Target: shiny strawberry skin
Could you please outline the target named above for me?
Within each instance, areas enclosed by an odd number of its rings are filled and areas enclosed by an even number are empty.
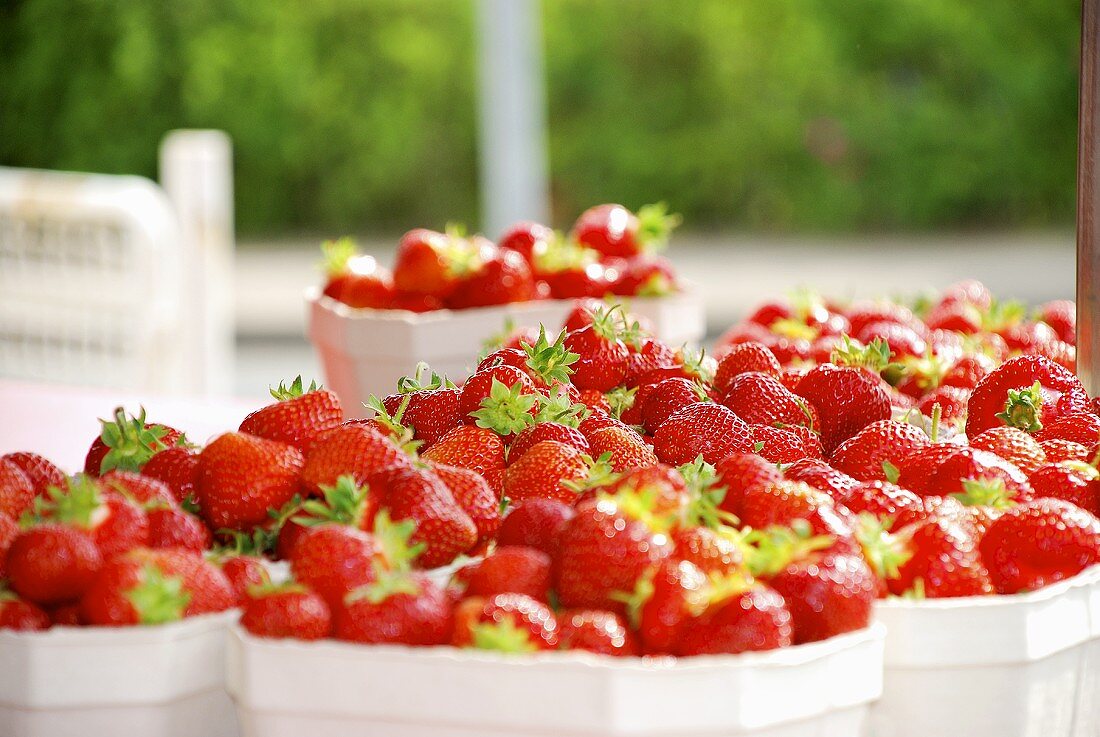
[[[935,443],[917,450],[898,464],[899,472],[897,483],[901,486],[921,496],[935,494],[935,489],[932,483],[932,478],[941,465],[948,459],[962,450],[963,446],[947,443]]]
[[[839,496],[838,501],[855,514],[868,513],[880,518],[897,516],[902,510],[922,510],[921,498],[909,490],[886,481],[873,480],[861,482],[855,487],[846,490]]]
[[[574,372],[571,377],[573,384],[580,390],[590,389],[605,392],[623,383],[625,379],[629,360],[629,353],[626,346],[619,338],[602,336],[594,324],[568,334],[564,342],[566,349],[581,356],[572,366]]]
[[[930,444],[930,440],[923,430],[910,424],[891,420],[880,420],[866,426],[835,449],[830,457],[830,465],[860,481],[887,480],[883,463],[889,463],[896,467],[901,460]]]
[[[576,492],[563,486],[563,482],[577,481],[587,477],[588,465],[585,455],[573,447],[550,439],[533,445],[519,460],[506,467],[504,474],[504,491],[507,498],[518,501],[534,498],[556,499],[568,503],[575,499]]]
[[[1094,515],[1100,515],[1100,474],[1094,466],[1077,461],[1064,461],[1059,463],[1044,465],[1030,475],[1029,480],[1036,498],[1046,497],[1060,499],[1070,502]]]
[[[559,630],[557,620],[552,611],[544,604],[530,597],[520,594],[500,594],[487,598],[474,597],[465,600],[455,611],[454,629],[451,644],[461,648],[477,646],[473,627],[485,624],[492,625],[508,621],[512,627],[525,633],[525,645],[534,650],[552,650],[557,648]]]
[[[464,585],[466,596],[490,597],[497,594],[510,593],[524,594],[541,601],[547,601],[552,582],[551,576],[552,562],[551,556],[535,548],[523,546],[501,546],[482,560],[462,568],[455,575],[455,580]]]
[[[1100,418],[1088,409],[1069,413],[1046,425],[1037,435],[1038,440],[1061,439],[1076,442],[1088,447],[1100,440]]]
[[[456,282],[446,256],[450,240],[448,235],[424,229],[415,229],[406,233],[401,239],[397,248],[393,272],[394,284],[398,292],[429,296],[439,299],[445,299],[455,287]]]
[[[420,448],[421,452],[440,440],[449,431],[462,423],[462,415],[460,411],[460,391],[456,389],[419,390],[406,394],[396,394],[385,397],[382,404],[391,415],[395,415],[404,401],[408,398],[408,403],[401,418],[401,423],[414,431],[414,438],[425,443]]]
[[[719,362],[713,384],[714,391],[720,395],[726,395],[734,379],[739,375],[750,372],[762,373],[772,376],[777,376],[780,372],[780,365],[772,352],[763,344],[753,341],[749,341],[733,346],[729,351]]]
[[[392,593],[376,603],[366,597],[358,598],[352,597],[334,608],[334,634],[337,639],[367,644],[398,644],[421,647],[445,645],[450,637],[453,622],[450,602],[445,593],[429,578],[420,574],[411,574],[410,579],[416,589],[415,593],[400,592]]]
[[[505,465],[505,445],[499,435],[490,430],[470,425],[458,427],[450,431],[437,443],[421,455],[423,459],[473,470],[488,478],[489,474],[495,470],[503,469]]]
[[[302,534],[290,555],[290,567],[294,580],[307,586],[318,594],[332,607],[338,606],[346,595],[356,588],[375,581],[375,572],[372,564],[379,552],[376,542],[371,535],[351,526],[330,523],[309,528]]]
[[[586,610],[574,609],[564,611],[557,616],[559,627],[559,648],[563,650],[581,650],[607,656],[625,657],[640,655],[637,639],[621,616],[607,610]]]
[[[542,441],[551,440],[568,445],[585,454],[589,453],[589,441],[579,429],[555,422],[541,422],[527,428],[519,433],[508,448],[507,461],[510,466],[518,460],[531,448]]]
[[[818,413],[810,404],[787,389],[775,377],[765,374],[750,372],[735,376],[721,402],[749,424],[780,425],[799,425],[819,429]]]
[[[454,499],[475,525],[479,541],[487,541],[493,538],[499,529],[502,521],[501,499],[484,478],[472,470],[429,462],[431,469],[450,491]]]
[[[594,432],[589,437],[591,457],[598,458],[607,454],[613,472],[620,473],[631,469],[648,467],[656,464],[658,460],[654,452],[638,433],[629,428],[608,427]]]
[[[717,608],[688,623],[679,639],[674,653],[681,656],[717,654],[736,654],[744,652],[770,650],[788,646],[794,643],[792,617],[782,596],[766,586],[758,585],[724,602]]]
[[[823,451],[829,454],[844,441],[872,422],[889,419],[891,413],[889,396],[883,388],[881,380],[863,369],[822,364],[810,370],[798,383],[795,393],[809,402],[819,413]]]
[[[973,448],[962,448],[940,464],[929,480],[929,485],[923,494],[928,495],[944,496],[964,492],[963,482],[970,480],[1000,481],[1015,501],[1025,501],[1031,498],[1032,490],[1025,474],[1010,462],[993,453]]]
[[[450,563],[459,555],[471,549],[478,542],[478,530],[474,523],[457,502],[443,481],[431,469],[411,468],[398,468],[375,476],[371,484],[372,493],[377,493],[395,521],[410,519],[416,523],[416,530],[410,539],[411,544],[423,543],[425,548],[416,561],[417,567],[432,568]]]
[[[868,626],[877,589],[877,582],[871,570],[860,555],[841,555],[820,560],[809,560],[792,563],[779,573],[767,579],[767,583],[783,597],[791,614],[794,644],[821,641],[840,634],[862,629]]]
[[[445,304],[452,309],[463,309],[530,301],[536,298],[536,287],[531,267],[521,254],[511,251],[504,250],[497,252],[483,263],[479,271],[458,280],[453,290],[445,300]]]
[[[742,550],[734,540],[709,527],[685,527],[674,532],[673,539],[676,559],[690,561],[706,574],[714,573],[723,574],[731,572],[743,562]]]
[[[558,549],[558,539],[566,524],[575,514],[572,506],[556,500],[533,498],[517,504],[510,509],[503,520],[497,538],[498,546],[512,545],[533,547],[554,557]]]
[[[461,390],[459,411],[466,422],[471,423],[470,414],[481,408],[482,401],[490,396],[490,392],[494,381],[498,381],[510,388],[520,385],[522,394],[534,394],[536,390],[531,378],[523,371],[510,365],[502,364],[478,371],[466,381]]]
[[[360,484],[368,483],[373,475],[391,468],[409,466],[413,462],[391,439],[374,428],[357,424],[344,424],[328,432],[315,443],[305,458],[301,476],[301,484],[304,491],[312,495],[321,496],[321,486],[333,486],[341,475],[351,475]]]
[[[947,519],[935,518],[901,531],[911,556],[899,569],[899,577],[886,579],[890,593],[901,595],[914,588],[919,578],[924,595],[929,598],[942,598],[991,594],[993,590],[989,575],[973,538],[964,528]]]
[[[692,600],[704,590],[707,584],[707,578],[704,572],[692,562],[673,557],[652,568],[647,574],[651,576],[652,590],[638,610],[636,626],[646,653],[652,654],[673,653],[692,614]]]
[[[332,615],[329,607],[321,597],[305,588],[287,587],[251,597],[245,602],[240,623],[253,636],[276,639],[288,638],[305,641],[312,641],[327,638],[332,632]]]
[[[719,508],[740,517],[741,503],[747,491],[754,488],[767,486],[782,480],[783,475],[774,464],[753,453],[731,453],[714,464],[720,487],[724,486],[726,490]]]
[[[70,602],[80,597],[91,584],[103,563],[103,558],[91,535],[83,530],[56,524],[40,524],[18,534],[12,541],[5,558],[7,574],[12,589],[23,598],[41,606]]]
[[[257,410],[245,417],[239,428],[240,432],[290,445],[305,453],[320,436],[339,425],[343,420],[343,412],[336,394],[324,389],[307,392],[299,396],[274,403]]]
[[[658,459],[670,465],[680,465],[692,462],[699,454],[709,463],[715,463],[730,453],[752,451],[751,431],[746,423],[729,409],[721,405],[707,402],[699,402],[683,408],[674,413],[655,431],[653,446]]]
[[[20,532],[20,528],[18,522],[10,516],[4,513],[0,513],[0,579],[7,578],[6,565],[5,561],[9,548],[16,537]]]
[[[1079,443],[1062,439],[1049,439],[1040,441],[1040,445],[1046,457],[1047,462],[1052,463],[1071,460],[1089,463],[1096,454],[1090,452],[1089,448]]]
[[[160,507],[149,510],[147,514],[149,529],[148,539],[150,548],[181,548],[200,552],[210,548],[212,541],[212,534],[199,517],[175,507]]]
[[[972,354],[963,356],[956,361],[947,371],[941,380],[941,386],[949,386],[966,389],[974,389],[997,365],[995,361],[984,354]]]
[[[1039,419],[1042,426],[1048,426],[1059,418],[1072,412],[1089,410],[1088,397],[1082,384],[1073,373],[1041,356],[1025,355],[1008,360],[984,378],[974,390],[969,402],[966,429],[967,436],[975,436],[987,429],[1006,423],[995,415],[1005,411],[1009,390],[1027,390],[1038,380],[1042,388],[1043,400]]]
[[[701,399],[697,385],[688,379],[677,377],[665,379],[652,386],[645,392],[641,407],[642,423],[648,433],[653,433],[674,413],[682,408],[700,401]]]
[[[23,632],[40,631],[49,629],[51,625],[51,620],[47,613],[30,602],[19,599],[13,593],[0,597],[0,631],[6,630]]]
[[[196,451],[181,447],[172,447],[156,453],[142,469],[142,475],[162,482],[169,488],[178,503],[194,496],[198,471],[199,455]]]
[[[534,260],[534,255],[540,248],[544,248],[555,237],[552,229],[545,225],[528,221],[522,221],[513,225],[503,233],[498,241],[498,246],[502,249],[518,252],[530,265]]]
[[[1046,455],[1038,441],[1031,435],[1017,428],[1003,426],[989,429],[969,440],[972,448],[992,452],[1017,466],[1022,472],[1029,475],[1046,463]]]
[[[282,508],[298,491],[303,464],[302,454],[295,447],[276,441],[263,439],[242,433],[226,433],[215,439],[200,452],[196,491],[203,518],[213,528],[245,529],[268,522],[269,510]]]
[[[164,505],[171,506],[177,506],[179,502],[167,484],[154,478],[147,476],[144,471],[140,474],[126,471],[113,470],[103,475],[98,479],[97,484],[101,490],[125,496],[145,508]]]
[[[854,519],[845,508],[836,506],[831,497],[804,484],[787,480],[770,486],[753,488],[745,494],[741,508],[741,523],[756,530],[775,525],[788,526],[796,520],[804,520],[808,522],[814,535],[829,535],[833,542],[822,553],[839,554],[855,553],[858,547],[853,536]]]
[[[813,451],[807,450],[801,437],[788,429],[761,424],[750,425],[754,450],[769,462],[774,463],[790,464],[807,457],[812,457]]]
[[[44,457],[34,453],[24,452],[15,452],[0,456],[0,461],[6,461],[15,465],[30,479],[36,496],[44,495],[50,486],[62,487],[65,483],[66,475],[60,468]]]
[[[19,466],[5,458],[0,458],[0,512],[18,519],[24,512],[32,506],[36,495],[34,483],[23,471]]]
[[[573,237],[581,244],[598,251],[604,256],[628,257],[638,254],[641,250],[642,245],[638,238],[639,221],[636,215],[622,205],[612,204],[593,206],[582,213],[574,224]]]

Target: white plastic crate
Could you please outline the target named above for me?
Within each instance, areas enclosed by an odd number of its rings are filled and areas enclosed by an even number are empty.
[[[862,730],[868,706],[881,692],[883,628],[877,626],[822,642],[762,653],[691,658],[607,658],[584,653],[545,653],[517,656],[443,648],[414,649],[394,646],[367,646],[329,641],[311,643],[254,638],[236,627],[230,635],[228,677],[244,736],[293,737],[306,734],[418,737],[469,737],[488,734],[525,736],[574,735],[742,735],[848,737]]]
[[[546,326],[549,333],[558,330],[575,303],[571,300],[548,300],[462,310],[439,310],[421,314],[398,310],[355,309],[322,295],[316,288],[306,292],[308,335],[321,361],[327,386],[338,394],[348,417],[361,417],[371,413],[361,406],[372,393],[381,396],[394,392],[399,377],[410,374],[420,360],[457,382],[465,379],[476,365],[476,358],[487,341],[500,334],[510,319],[516,327]],[[705,335],[705,312],[700,294],[689,285],[680,293],[658,298],[622,298],[627,311],[649,322],[655,334],[673,346],[698,343]]]

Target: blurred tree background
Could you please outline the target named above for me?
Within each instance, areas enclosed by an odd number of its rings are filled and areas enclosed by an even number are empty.
[[[785,231],[905,230],[1070,226],[1074,205],[1078,1],[1070,0],[789,0],[543,0],[554,207],[559,226],[596,201],[643,202],[666,198],[695,227]],[[477,223],[474,10],[473,0],[191,0],[179,3],[133,0],[0,0],[0,164],[155,175],[157,144],[167,129],[210,126],[228,131],[235,144],[238,228],[245,235],[299,232],[391,231],[458,220]]]

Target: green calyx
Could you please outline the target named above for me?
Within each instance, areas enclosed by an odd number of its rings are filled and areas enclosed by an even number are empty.
[[[592,322],[593,331],[600,337],[605,340],[613,342],[620,339],[622,333],[627,326],[622,304],[612,304],[605,309],[597,308],[594,312]]]
[[[1015,506],[1015,491],[1006,488],[1003,479],[995,477],[985,477],[974,479],[962,480],[963,492],[949,495],[967,506],[978,506],[989,507],[1002,510]]]
[[[517,434],[536,421],[533,411],[539,399],[535,394],[525,392],[522,384],[518,382],[510,387],[494,377],[489,396],[482,399],[479,409],[471,413],[477,426],[494,431],[503,436]]]
[[[689,613],[695,617],[701,616],[708,611],[735,597],[752,589],[756,584],[752,575],[748,570],[739,568],[727,572],[713,571],[707,577],[707,582],[705,586],[695,591],[689,593],[686,603]]]
[[[793,318],[778,318],[769,325],[769,330],[773,333],[794,340],[798,340],[813,341],[818,335],[818,330],[799,319]]]
[[[311,499],[302,502],[293,519],[297,523],[304,526],[314,526],[327,523],[335,523],[360,527],[367,507],[366,501],[369,490],[367,486],[358,484],[353,475],[341,475],[332,486],[321,486],[323,500]]]
[[[677,351],[682,366],[685,372],[690,375],[698,386],[697,393],[702,401],[711,401],[702,385],[708,385],[713,382],[716,368],[714,362],[709,360],[704,348],[692,349],[685,345]]]
[[[716,530],[722,530],[728,527],[735,528],[739,525],[738,517],[721,509],[720,506],[726,495],[728,489],[721,484],[714,466],[706,462],[700,454],[694,461],[676,468],[687,485],[689,501],[684,511],[682,523],[687,526],[701,526]]]
[[[383,400],[372,394],[364,404],[366,408],[374,411],[375,415],[372,419],[383,427],[392,436],[392,440],[407,454],[415,458],[423,441],[415,440],[415,429],[403,424],[404,414],[412,400],[412,394],[404,395],[396,411],[391,415],[385,407]]]
[[[518,627],[509,615],[495,622],[481,622],[471,625],[472,647],[476,649],[496,651],[508,653],[528,653],[535,652],[539,649],[531,639],[530,632],[524,628]]]
[[[417,597],[421,592],[421,588],[418,582],[406,571],[385,570],[376,560],[374,564],[376,579],[370,583],[353,590],[345,598],[345,602],[350,604],[360,600],[365,600],[374,605],[378,605],[393,596],[402,594]]]
[[[898,578],[900,568],[913,556],[908,546],[907,536],[903,534],[893,534],[888,531],[892,522],[889,518],[879,519],[865,511],[859,515],[855,535],[862,548],[865,559],[879,578]]]
[[[1027,317],[1027,308],[1023,303],[1017,300],[999,301],[995,300],[984,314],[980,314],[980,320],[982,329],[987,332],[997,332],[1020,324]]]
[[[301,512],[304,503],[301,495],[295,494],[296,495],[279,509],[269,509],[268,515],[272,522],[268,527],[268,531],[273,538],[277,538],[279,531],[284,527],[287,522],[291,520]]]
[[[640,284],[636,292],[639,297],[660,297],[675,293],[677,290],[675,285],[664,273],[658,272],[652,274]]]
[[[36,497],[31,508],[25,512],[21,521],[23,526],[29,526],[46,520],[87,529],[91,528],[95,522],[95,516],[103,507],[101,490],[94,480],[83,474],[78,474],[68,481],[67,485],[63,488],[52,486],[48,488],[45,496]]]
[[[100,439],[109,449],[101,463],[99,473],[103,474],[115,469],[128,471],[139,472],[154,454],[169,447],[162,440],[168,432],[166,427],[158,425],[147,425],[145,408],[141,407],[138,415],[134,417],[128,416],[121,406],[115,409],[113,420],[100,420],[102,427]],[[179,444],[186,444],[185,440],[181,437]]]
[[[320,265],[324,273],[330,278],[346,273],[348,269],[348,264],[351,259],[358,255],[358,249],[354,241],[349,236],[333,240],[328,240],[322,243],[321,248],[323,259]]]
[[[247,532],[225,528],[217,530],[218,537],[229,542],[225,544],[219,545],[215,552],[217,557],[222,558],[237,556],[252,556],[259,557],[274,550],[277,542],[277,530],[268,530],[257,528]]]
[[[640,627],[641,619],[641,612],[646,603],[652,598],[655,589],[654,582],[658,566],[650,566],[638,578],[632,591],[614,591],[608,596],[612,600],[624,604],[627,620],[636,631]]]
[[[1042,386],[1038,379],[1032,386],[1025,389],[1010,389],[1007,393],[1007,398],[1004,410],[995,416],[1010,426],[1032,433],[1040,431],[1043,426],[1040,419],[1043,405]]]
[[[621,418],[622,414],[630,409],[634,407],[637,387],[628,388],[624,386],[620,386],[614,388],[606,393],[605,396],[610,407],[612,416],[616,418]]]
[[[275,399],[279,401],[286,401],[300,397],[307,393],[317,391],[322,387],[315,381],[311,381],[309,385],[305,386],[301,375],[298,375],[288,386],[285,382],[281,382],[277,387],[271,387],[269,390],[270,395]]]
[[[670,531],[677,521],[677,515],[673,513],[660,514],[657,510],[657,501],[660,495],[660,489],[650,483],[639,486],[627,485],[617,490],[614,494],[601,493],[597,496],[601,503],[606,502],[613,504],[624,517],[639,522],[652,532],[664,534]]]
[[[402,394],[408,394],[421,391],[427,391],[441,389],[453,389],[457,386],[444,376],[434,372],[426,362],[419,362],[416,366],[412,377],[404,376],[399,379],[397,384],[398,392]]]
[[[565,481],[560,482],[562,487],[575,493],[580,494],[593,489],[608,487],[620,479],[622,474],[614,472],[611,462],[611,452],[606,452],[594,459],[589,456],[584,456],[588,467],[584,478]]]
[[[538,337],[533,345],[522,342],[521,347],[527,355],[526,363],[529,369],[547,385],[568,382],[570,376],[573,372],[570,366],[580,358],[579,354],[569,351],[564,344],[567,333],[563,328],[553,343],[549,342],[546,335],[545,327],[541,325]]]
[[[666,246],[672,231],[682,223],[682,218],[679,214],[669,213],[668,203],[662,202],[642,206],[636,213],[638,220],[638,237],[641,244],[648,250],[660,250]]]
[[[830,357],[831,362],[839,366],[860,367],[878,373],[889,367],[892,353],[887,342],[881,339],[872,340],[868,345],[861,347],[845,334],[841,336],[841,344],[834,348]]]
[[[748,533],[746,540],[750,545],[749,554],[746,558],[748,569],[754,576],[767,578],[776,575],[793,563],[809,559],[812,555],[833,545],[835,539],[829,535],[814,535],[808,521],[799,519],[792,522],[790,526],[775,525]]]
[[[883,474],[888,482],[896,484],[900,476],[900,468],[888,460],[884,460],[882,463]]]
[[[547,243],[545,248],[537,250],[534,255],[536,270],[543,273],[556,273],[564,271],[579,270],[597,262],[599,254],[595,250],[585,247],[561,234],[556,232],[553,238]]]
[[[559,384],[554,387],[548,396],[539,394],[536,398],[539,408],[535,416],[535,423],[552,422],[575,428],[579,427],[580,423],[590,415],[591,411],[585,404],[572,402],[566,387]]]
[[[126,597],[136,612],[140,623],[144,625],[154,625],[177,621],[183,618],[187,607],[191,599],[191,594],[184,589],[182,579],[175,576],[165,576],[161,570],[152,564],[146,564],[142,570],[141,582],[126,593]]]
[[[926,392],[936,389],[940,384],[949,367],[943,359],[935,356],[929,348],[923,357],[909,357],[896,364],[891,364],[891,368],[897,367],[897,376],[886,376],[892,385],[897,385],[904,377],[911,377],[917,387]]]
[[[473,274],[481,270],[483,263],[480,251],[473,239],[467,236],[468,231],[464,223],[448,223],[445,228],[446,241],[442,248],[437,250],[444,263],[447,274],[453,278],[459,278]]]
[[[411,519],[392,521],[388,510],[382,509],[376,515],[373,528],[373,536],[379,548],[387,570],[397,572],[406,572],[411,570],[416,559],[426,549],[426,544],[422,542],[412,544],[411,539],[417,528],[416,522]]]

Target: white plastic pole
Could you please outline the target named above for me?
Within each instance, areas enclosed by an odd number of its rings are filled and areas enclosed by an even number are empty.
[[[482,230],[493,238],[514,222],[525,219],[547,222],[549,218],[549,200],[545,100],[543,74],[541,25],[539,20],[540,4],[537,0],[478,0],[479,127]]]
[[[177,130],[169,133],[162,142],[160,153],[160,181],[179,216],[185,267],[189,270],[188,304],[194,317],[192,334],[180,337],[193,347],[199,391],[208,394],[225,394],[231,391],[233,379],[235,325],[231,290],[234,246],[232,147],[228,134],[214,130]]]

